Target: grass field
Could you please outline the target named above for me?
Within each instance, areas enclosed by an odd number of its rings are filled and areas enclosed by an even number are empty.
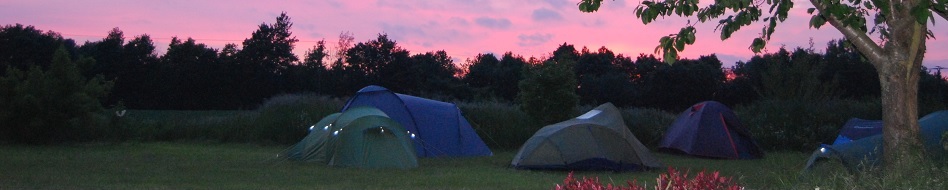
[[[126,133],[127,140],[95,144],[46,146],[0,145],[0,190],[7,189],[551,189],[568,175],[569,171],[540,171],[518,170],[508,167],[519,145],[538,127],[525,122],[515,106],[500,104],[462,104],[462,108],[487,143],[496,148],[492,157],[420,159],[420,168],[408,170],[376,170],[329,167],[321,164],[284,161],[276,158],[279,153],[301,138],[307,125],[341,107],[341,100],[300,96],[282,96],[256,110],[232,111],[177,111],[131,110],[121,119],[115,121]],[[668,166],[684,171],[691,171],[691,177],[701,170],[718,171],[750,189],[948,189],[948,163],[938,163],[929,170],[893,180],[876,170],[851,174],[834,161],[812,172],[800,173],[810,152],[768,152],[763,160],[720,160],[656,153],[657,157]],[[626,119],[645,143],[653,144],[661,134],[661,129],[673,120],[674,115],[659,111],[628,109]],[[604,183],[623,185],[632,179],[653,188],[657,176],[665,171],[645,172],[576,172],[575,177],[597,177]]]
[[[126,143],[122,144],[61,146],[0,146],[0,189],[549,189],[562,182],[568,171],[538,171],[518,170],[507,167],[516,151],[496,151],[493,157],[467,158],[420,159],[420,168],[408,170],[376,170],[328,167],[320,164],[284,161],[275,158],[286,146],[261,146],[245,144],[165,143]],[[740,160],[713,160],[658,153],[658,157],[667,165],[694,173],[703,169],[719,171],[751,189],[811,189],[819,186],[845,188],[848,182],[844,180],[826,180],[826,178],[840,178],[838,174],[798,177],[799,172],[808,155],[804,153],[781,152],[768,154],[765,159],[744,161]],[[626,180],[636,179],[640,182],[652,183],[661,171],[620,173],[610,172],[577,172],[576,176],[598,177],[604,183],[625,184]]]

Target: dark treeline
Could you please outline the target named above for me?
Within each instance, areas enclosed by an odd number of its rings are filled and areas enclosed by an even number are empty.
[[[445,100],[478,101],[484,100],[517,102],[519,90],[518,82],[524,79],[524,71],[547,60],[573,60],[572,70],[578,84],[575,91],[581,104],[590,105],[610,102],[622,107],[651,107],[675,112],[700,101],[717,100],[733,106],[765,98],[786,99],[799,98],[816,100],[877,98],[880,92],[876,71],[858,52],[844,41],[831,41],[821,54],[812,48],[783,49],[760,55],[727,69],[715,55],[679,60],[670,65],[652,55],[641,54],[635,57],[615,53],[604,47],[593,50],[563,43],[547,57],[527,58],[508,52],[501,55],[482,54],[458,64],[444,51],[428,52],[413,54],[382,33],[372,40],[355,43],[351,34],[343,33],[336,44],[327,44],[325,40],[310,48],[301,59],[292,53],[298,40],[291,33],[292,23],[285,13],[270,24],[263,24],[240,44],[227,44],[223,49],[215,49],[191,39],[173,38],[165,54],[158,56],[153,41],[149,35],[138,35],[129,39],[119,28],[113,29],[103,40],[79,44],[52,31],[47,32],[19,24],[2,26],[0,32],[0,76],[8,75],[8,69],[27,70],[33,67],[49,70],[55,50],[63,47],[72,60],[89,59],[95,60],[78,67],[86,78],[100,77],[113,83],[111,92],[102,100],[106,107],[120,105],[133,109],[170,109],[183,110],[254,109],[269,97],[287,93],[313,93],[344,97],[367,85],[382,85],[397,92]],[[948,82],[937,73],[920,70],[923,74],[920,84],[920,99],[943,106],[948,100]]]

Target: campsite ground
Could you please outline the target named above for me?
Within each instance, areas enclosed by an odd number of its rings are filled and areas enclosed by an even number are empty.
[[[421,159],[420,167],[412,170],[376,170],[328,167],[320,164],[283,161],[274,157],[286,147],[243,144],[167,143],[135,143],[37,147],[6,145],[0,146],[0,189],[314,189],[549,189],[562,182],[568,171],[530,171],[508,168],[515,151],[496,151],[493,157],[433,159]],[[694,173],[701,170],[718,171],[753,189],[808,189],[817,187],[846,188],[849,182],[832,172],[845,172],[837,168],[829,168],[829,173],[799,177],[800,170],[809,154],[797,152],[779,152],[768,154],[764,160],[712,160],[659,153],[657,156],[669,166]],[[611,172],[578,172],[576,176],[598,177],[603,183],[624,184],[626,180],[637,180],[651,185],[662,171],[617,173]]]

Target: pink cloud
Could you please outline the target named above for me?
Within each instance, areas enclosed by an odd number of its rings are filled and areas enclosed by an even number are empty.
[[[191,38],[219,49],[226,43],[240,44],[262,23],[272,23],[281,12],[287,12],[294,24],[293,32],[300,41],[295,47],[298,55],[323,38],[332,44],[340,32],[349,31],[355,34],[357,43],[373,39],[380,33],[384,33],[413,53],[444,50],[456,59],[463,60],[484,52],[501,53],[509,51],[520,55],[541,57],[547,55],[564,42],[593,49],[604,46],[618,53],[635,56],[641,53],[651,54],[660,37],[676,32],[688,23],[688,19],[669,17],[645,26],[633,14],[638,1],[606,1],[603,8],[595,13],[580,13],[576,7],[577,0],[544,0],[522,1],[494,0],[454,0],[438,1],[414,0],[342,1],[338,0],[320,1],[287,0],[281,1],[189,1],[181,0],[159,1],[120,1],[116,0],[82,1],[14,0],[0,5],[0,24],[18,23],[35,26],[39,29],[56,31],[79,42],[100,40],[111,28],[118,27],[124,31],[127,39],[143,34],[151,35],[162,52],[172,37]],[[754,37],[758,36],[762,25],[754,24],[746,27],[725,41],[720,41],[720,35],[714,30],[716,22],[698,24],[697,42],[680,55],[686,59],[716,53],[729,65],[738,60],[745,60],[754,55],[747,48]],[[820,30],[810,29],[807,25],[810,15],[804,11],[812,5],[805,1],[798,1],[788,20],[780,25],[767,47],[773,51],[782,46],[790,48],[808,47],[811,37],[817,50],[822,50],[828,40],[842,38],[839,32],[827,26]],[[948,47],[944,40],[948,35],[948,26],[938,25],[931,28],[937,39],[929,39],[926,65],[938,65],[948,67]]]

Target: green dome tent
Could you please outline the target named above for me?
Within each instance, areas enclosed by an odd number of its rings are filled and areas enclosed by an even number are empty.
[[[342,129],[335,137],[335,142],[337,143],[332,151],[332,156],[329,162],[329,166],[355,167],[362,168],[396,168],[405,169],[418,167],[418,162],[408,133],[398,123],[391,119],[386,117],[373,115],[361,117],[351,123]]]
[[[413,134],[408,133],[402,126],[390,118],[382,111],[372,107],[355,107],[344,112],[329,115],[311,127],[311,131],[304,139],[281,154],[285,159],[303,161],[320,162],[335,166],[366,168],[414,168],[418,166],[417,159],[411,141]]]
[[[325,154],[325,145],[330,135],[330,129],[333,123],[342,113],[334,113],[322,118],[317,124],[310,126],[310,133],[307,135],[299,142],[280,155],[285,158],[291,160],[318,162],[327,162]]]
[[[631,132],[625,124],[620,111],[610,103],[606,103],[576,118],[544,127],[535,133],[521,148],[510,164],[514,167],[520,169],[553,169],[576,170],[604,170],[625,171],[648,170],[662,167],[662,164],[649,151]]]

